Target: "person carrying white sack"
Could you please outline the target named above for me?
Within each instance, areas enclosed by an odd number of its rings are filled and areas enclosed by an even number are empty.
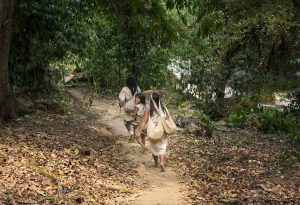
[[[139,93],[141,93],[141,89],[137,86],[137,84],[135,80],[132,76],[128,76],[126,82],[126,86],[122,88],[119,94],[119,99],[120,107],[122,107],[124,112],[123,113],[123,118],[125,126],[127,129],[129,133],[129,140],[132,141],[134,140],[134,127],[133,125],[134,117],[130,114],[134,111],[135,107],[135,95]]]
[[[135,134],[138,137],[140,137],[143,130],[147,127],[147,135],[149,142],[149,148],[152,154],[156,168],[160,165],[160,169],[163,173],[165,170],[165,157],[167,149],[168,141],[168,135],[173,135],[176,131],[176,126],[169,113],[166,107],[161,103],[159,94],[154,92],[150,98],[150,110],[149,108],[145,111],[144,118],[141,124]]]

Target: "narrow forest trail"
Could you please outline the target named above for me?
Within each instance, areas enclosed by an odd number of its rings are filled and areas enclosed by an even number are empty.
[[[99,123],[105,124],[108,128],[123,146],[125,152],[130,160],[129,163],[135,163],[139,165],[137,169],[138,173],[141,177],[141,180],[146,180],[149,184],[149,188],[141,191],[127,198],[118,198],[118,204],[147,205],[169,205],[184,204],[183,186],[176,174],[174,167],[167,167],[165,172],[160,172],[158,168],[155,168],[150,152],[142,153],[142,149],[136,142],[130,143],[127,140],[127,131],[120,117],[120,111],[116,101],[112,101],[108,102],[100,98],[94,98],[91,106],[95,113],[95,114],[99,116]],[[83,100],[85,95],[83,91],[77,88],[73,88],[68,90],[72,95],[78,99]]]

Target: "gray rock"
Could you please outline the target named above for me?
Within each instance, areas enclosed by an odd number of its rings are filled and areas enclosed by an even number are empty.
[[[216,122],[216,125],[222,126],[226,126],[228,124],[223,120],[219,120],[221,121]]]
[[[187,132],[193,134],[197,136],[207,136],[211,137],[213,132],[213,127],[202,122],[195,118],[191,117],[185,117],[179,116],[175,121],[176,125],[181,128],[185,129]]]

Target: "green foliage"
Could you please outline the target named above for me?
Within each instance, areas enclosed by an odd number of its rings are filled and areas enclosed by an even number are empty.
[[[11,76],[14,85],[19,86],[26,86],[32,90],[42,90],[51,85],[52,76],[49,70],[49,65],[53,62],[62,60],[68,51],[82,56],[87,54],[87,41],[91,38],[89,26],[93,18],[88,16],[92,8],[86,1],[66,0],[61,1],[55,0],[46,0],[44,1],[16,1],[14,15],[14,23],[10,58]]]
[[[266,133],[277,134],[285,134],[290,132],[290,133],[298,126],[297,119],[293,116],[291,114],[287,114],[281,110],[275,109],[277,110],[270,110],[262,112],[259,117],[260,123],[260,130]]]
[[[295,143],[295,144],[299,149],[300,145],[300,136],[299,132],[300,134],[300,129],[298,128],[297,128],[293,129],[293,131],[291,133],[290,132],[288,136],[290,140],[294,143]]]
[[[277,134],[281,135],[285,135],[293,142],[297,144],[295,145],[300,145],[300,126],[299,121],[295,116],[291,114],[287,114],[284,112],[280,110],[273,110],[271,111],[267,111],[263,112],[260,116],[260,125],[259,129],[265,133]]]
[[[253,109],[249,110],[235,110],[231,111],[229,115],[226,119],[226,123],[227,122],[229,126],[246,127],[254,126],[258,126],[259,124],[257,117]]]
[[[200,111],[197,111],[193,113],[196,118],[200,121],[208,125],[212,125],[212,121],[209,116],[205,115],[204,113]]]
[[[291,100],[290,108],[293,113],[297,116],[300,117],[300,88],[297,88],[295,89],[289,93],[289,96],[288,96]]]
[[[268,93],[263,89],[269,85],[274,90],[273,82],[276,82],[283,77],[283,88],[290,89],[289,82],[284,79],[291,76],[294,72],[300,49],[300,36],[295,33],[296,30],[299,34],[299,27],[298,22],[300,10],[298,4],[291,0],[285,1],[280,0],[272,1],[247,1],[243,0],[223,1],[210,0],[206,1],[198,1],[192,1],[192,14],[197,18],[189,18],[187,25],[187,34],[188,38],[183,39],[183,43],[179,45],[174,53],[182,57],[183,61],[188,59],[192,62],[190,67],[180,67],[188,71],[182,78],[181,84],[183,89],[191,85],[195,85],[194,94],[201,97],[202,106],[206,110],[210,108],[212,104],[215,105],[214,110],[221,109],[224,105],[224,93],[225,87],[229,85],[233,89],[242,96],[249,94],[251,95]],[[265,102],[271,100],[271,95],[261,96]],[[266,81],[267,76],[271,76],[270,80]],[[243,75],[238,74],[240,71]]]
[[[65,93],[63,92],[58,92],[53,95],[53,101],[57,103],[62,107],[69,110],[73,109],[75,107],[75,103],[73,99]]]
[[[186,3],[179,1],[168,1],[167,7],[165,1],[153,0],[145,2],[138,0],[131,1],[113,2],[104,0],[100,1],[55,0],[35,1],[17,1],[15,5],[15,13],[10,60],[11,78],[15,87],[26,87],[30,90],[43,90],[60,80],[62,72],[66,72],[68,67],[79,67],[87,73],[91,83],[103,90],[117,90],[123,85],[127,74],[133,73],[140,82],[141,86],[146,88],[155,87],[162,87],[166,85],[166,79],[169,74],[167,70],[167,64],[169,60],[167,49],[171,42],[177,39],[178,35],[173,18],[167,14],[167,8],[183,8]],[[69,56],[73,56],[72,63]]]
[[[300,143],[300,134],[299,136],[300,131],[299,120],[292,114],[282,110],[283,109],[276,109],[274,110],[266,110],[261,112],[252,110],[248,111],[242,110],[236,110],[231,112],[226,120],[229,126],[233,126],[244,127],[254,126],[264,133],[275,134],[279,135],[286,136],[291,140],[296,143]]]
[[[201,121],[210,124],[212,119],[228,116],[227,121],[231,126],[256,126],[266,133],[288,134],[295,140],[299,139],[296,128],[299,124],[299,78],[292,77],[299,69],[300,41],[299,30],[300,7],[296,0],[250,1],[242,0],[197,0],[193,1],[171,0],[151,0],[147,1],[137,0],[112,1],[104,0],[60,0],[26,1],[16,0],[15,7],[9,67],[11,80],[14,88],[24,91],[41,90],[45,91],[50,87],[57,84],[65,73],[71,72],[76,68],[80,68],[87,79],[88,87],[100,92],[115,93],[122,87],[128,74],[134,74],[141,89],[181,88],[181,93],[172,93],[172,97],[166,99],[166,104],[173,108],[179,108],[179,112],[187,116],[193,115],[190,109],[192,105],[203,112],[196,112],[195,116]],[[257,110],[257,103],[272,103],[274,91],[291,91],[290,98],[292,103],[288,114],[280,111],[265,111],[260,114]],[[176,82],[167,68],[172,59],[180,59],[180,67],[184,72]],[[235,90],[235,97],[226,101],[224,89],[229,86]],[[67,101],[60,99],[65,106],[69,106]],[[195,98],[191,104],[185,101]]]

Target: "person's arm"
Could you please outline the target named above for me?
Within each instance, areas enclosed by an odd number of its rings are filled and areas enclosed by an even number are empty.
[[[138,130],[136,132],[136,136],[140,137],[141,135],[141,133],[145,128],[148,121],[149,113],[149,109],[147,109],[144,114],[143,119],[140,125]]]
[[[123,87],[119,95],[119,100],[120,106],[123,106],[125,103],[126,97],[126,93],[124,88]]]
[[[136,116],[138,112],[138,108],[136,106],[134,110],[135,111],[133,111],[129,114],[133,117],[135,117]]]

